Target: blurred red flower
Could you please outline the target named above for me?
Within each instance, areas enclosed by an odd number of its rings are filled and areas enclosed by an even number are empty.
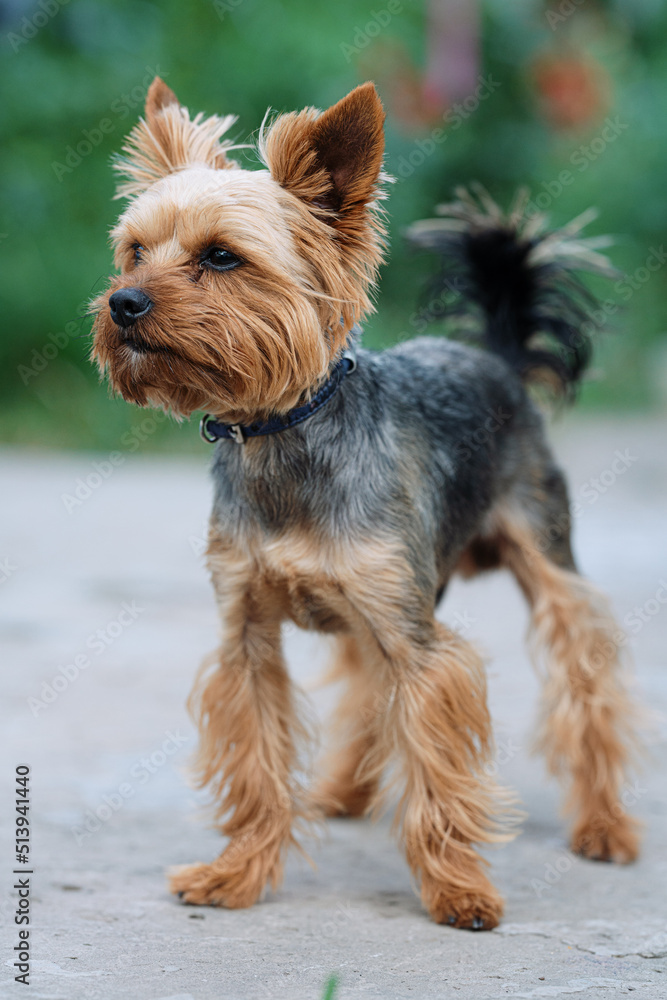
[[[533,64],[532,71],[544,115],[556,129],[585,128],[606,115],[610,104],[610,82],[607,73],[599,63],[586,54],[546,54],[537,58]]]

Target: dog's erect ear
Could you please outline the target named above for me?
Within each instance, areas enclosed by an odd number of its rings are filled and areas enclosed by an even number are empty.
[[[260,151],[267,166],[277,182],[317,210],[334,213],[331,223],[344,234],[349,216],[363,212],[366,205],[378,197],[384,145],[383,127],[385,115],[380,99],[372,83],[364,83],[322,114],[310,107],[303,112],[280,115],[261,136]]]
[[[220,140],[236,120],[234,115],[204,117],[201,113],[191,120],[187,108],[181,106],[175,94],[159,77],[155,77],[147,92],[145,115],[130,133],[123,148],[123,155],[117,158],[113,168],[126,180],[117,187],[116,197],[131,197],[140,193],[161,178],[185,166],[197,164],[219,169],[237,166],[235,162],[228,159],[227,153],[233,146],[231,141]]]
[[[384,150],[384,135],[383,128],[385,116],[381,102],[373,83],[367,83],[358,87],[317,119],[312,130],[311,141],[316,151],[318,160],[329,173],[332,185],[331,206],[334,210],[342,212],[360,202],[365,202],[374,196],[381,169]]]
[[[175,105],[180,106],[178,99],[174,93],[164,82],[159,76],[156,76],[149,87],[146,97],[145,108],[145,119],[149,124],[153,124],[158,113],[164,108],[170,105]]]

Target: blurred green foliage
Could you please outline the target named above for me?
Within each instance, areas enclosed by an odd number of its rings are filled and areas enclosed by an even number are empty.
[[[158,72],[191,110],[239,114],[236,135],[241,142],[256,132],[268,105],[277,110],[330,105],[372,72],[388,108],[387,169],[399,176],[388,203],[392,249],[379,292],[379,312],[366,324],[366,344],[378,348],[419,332],[415,316],[419,294],[434,262],[414,255],[402,242],[401,229],[449,197],[455,185],[478,179],[504,204],[519,184],[527,184],[559,225],[594,203],[601,211],[590,232],[616,234],[613,261],[632,281],[601,289],[610,301],[611,331],[601,336],[596,362],[605,377],[584,387],[584,404],[602,406],[649,406],[657,403],[652,372],[661,359],[667,268],[639,271],[664,238],[667,221],[667,129],[667,12],[659,0],[626,0],[614,3],[551,4],[551,11],[574,9],[552,24],[540,0],[491,0],[483,4],[481,73],[495,82],[491,92],[454,129],[452,116],[445,123],[444,138],[428,146],[435,123],[411,126],[394,115],[395,92],[410,65],[418,79],[424,64],[428,33],[425,4],[407,0],[379,31],[365,32],[365,25],[388,4],[383,0],[344,0],[322,5],[302,0],[114,0],[44,0],[0,3],[2,21],[4,174],[1,222],[3,306],[1,350],[0,438],[16,443],[112,448],[147,415],[111,398],[88,362],[90,319],[85,318],[86,302],[104,284],[112,264],[105,236],[117,214],[109,159],[142,110],[146,86]],[[600,105],[574,127],[556,127],[544,109],[551,83],[539,83],[539,60],[565,61],[572,55],[590,60],[600,72]],[[193,449],[199,440],[193,427],[160,420],[141,447]],[[608,118],[617,124],[615,140],[601,139]],[[565,184],[558,180],[564,170],[573,177]],[[247,165],[257,165],[250,152],[245,152]]]
[[[335,998],[339,981],[338,977],[334,974],[329,977],[325,985],[325,990],[323,996],[323,1000],[335,1000]]]

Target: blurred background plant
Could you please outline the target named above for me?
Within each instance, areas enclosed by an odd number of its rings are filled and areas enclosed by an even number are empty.
[[[339,980],[336,975],[331,975],[328,979],[325,985],[325,989],[322,1000],[335,1000]]]
[[[504,205],[519,184],[531,187],[531,210],[545,210],[560,225],[594,204],[601,215],[588,231],[617,237],[611,256],[623,277],[597,289],[606,299],[605,311],[590,318],[598,333],[595,370],[582,391],[584,407],[654,409],[667,406],[667,343],[663,318],[667,296],[667,259],[662,244],[667,223],[667,7],[658,0],[484,0],[338,0],[336,4],[314,5],[308,0],[114,0],[1,0],[0,11],[5,94],[1,106],[5,160],[0,241],[2,253],[3,319],[1,334],[0,438],[11,443],[117,449],[148,415],[110,397],[88,361],[90,319],[85,317],[86,302],[104,285],[112,263],[105,236],[118,212],[109,160],[140,113],[148,82],[158,72],[191,110],[239,114],[235,136],[241,141],[254,136],[268,105],[277,110],[330,105],[363,79],[374,78],[387,108],[387,170],[397,178],[388,201],[392,257],[383,271],[376,315],[366,324],[365,344],[379,348],[423,331],[426,310],[418,310],[419,295],[435,262],[412,252],[402,241],[401,230],[449,198],[455,185],[478,180]],[[193,428],[162,420],[141,436],[141,448],[190,450],[201,447]],[[251,151],[243,152],[245,166],[258,165]]]

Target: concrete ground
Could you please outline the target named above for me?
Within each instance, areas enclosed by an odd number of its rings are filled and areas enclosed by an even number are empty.
[[[667,998],[667,753],[663,713],[647,736],[651,746],[646,768],[626,791],[646,829],[642,860],[626,869],[570,856],[554,783],[546,780],[542,761],[528,754],[537,687],[524,651],[525,609],[513,583],[503,575],[453,586],[441,614],[482,647],[489,659],[490,695],[497,733],[499,778],[517,788],[530,817],[514,843],[489,853],[494,880],[507,899],[505,922],[493,933],[472,933],[432,924],[422,911],[387,821],[334,821],[312,847],[316,870],[292,857],[283,887],[250,911],[185,908],[166,892],[164,873],[168,865],[214,858],[221,841],[199,816],[205,799],[186,785],[185,766],[194,736],[183,705],[197,664],[216,643],[216,617],[201,554],[210,491],[204,462],[123,456],[114,467],[105,456],[2,452],[0,628],[4,642],[1,793],[3,934],[0,996],[79,1000],[212,1000],[216,998],[322,998],[327,975],[339,974],[338,998],[539,998],[588,994],[597,998]],[[667,705],[667,606],[660,602],[667,573],[667,452],[663,425],[639,420],[586,421],[579,415],[556,430],[556,441],[579,505],[575,544],[585,573],[608,590],[631,638],[640,695],[659,714]],[[16,895],[13,889],[13,768],[24,761],[32,768],[32,962],[30,987],[13,983]],[[327,651],[318,637],[292,632],[286,637],[291,664],[300,681],[314,677]],[[312,697],[319,714],[331,703],[326,691]],[[76,483],[98,474],[87,498]]]

